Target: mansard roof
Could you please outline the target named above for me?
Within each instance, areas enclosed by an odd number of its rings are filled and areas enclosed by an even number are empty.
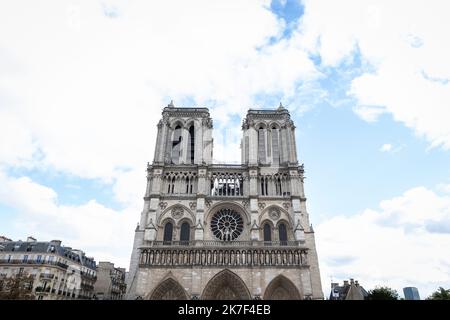
[[[38,253],[53,253],[60,256],[74,261],[91,268],[95,269],[96,264],[94,259],[85,256],[81,250],[75,250],[69,247],[62,246],[60,241],[56,240],[55,241],[39,242],[35,241],[31,242],[27,241],[13,241],[5,243],[2,252],[18,252],[27,254]]]

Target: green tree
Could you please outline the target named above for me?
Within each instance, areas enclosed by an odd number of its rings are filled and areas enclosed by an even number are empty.
[[[36,299],[32,291],[32,287],[34,279],[33,277],[29,275],[18,274],[9,278],[4,277],[0,279],[0,300],[27,300]]]
[[[439,289],[432,293],[431,296],[428,297],[427,300],[450,300],[450,289],[447,289],[447,290],[442,287],[439,287]]]
[[[369,291],[367,299],[370,300],[399,300],[399,295],[397,291],[388,287],[378,287],[378,286],[374,289]]]

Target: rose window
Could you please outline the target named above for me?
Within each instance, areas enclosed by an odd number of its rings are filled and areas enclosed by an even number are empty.
[[[217,212],[213,215],[211,222],[211,230],[215,237],[220,240],[229,241],[237,239],[243,230],[243,219],[239,213],[231,209],[222,209]]]

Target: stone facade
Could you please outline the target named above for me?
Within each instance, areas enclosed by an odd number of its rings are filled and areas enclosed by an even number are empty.
[[[212,164],[212,121],[207,108],[175,108],[172,103],[164,109],[158,127],[158,132],[153,164],[147,166],[147,186],[140,221],[136,229],[127,286],[129,299],[323,299],[314,235],[306,208],[306,200],[303,188],[304,168],[298,164],[295,140],[295,127],[287,110],[281,106],[274,110],[249,110],[243,122],[242,165]]]
[[[114,267],[114,264],[110,262],[100,261],[97,266],[97,280],[94,287],[95,291],[96,298],[100,300],[123,300],[126,291],[125,277],[126,273],[124,268],[118,268]]]

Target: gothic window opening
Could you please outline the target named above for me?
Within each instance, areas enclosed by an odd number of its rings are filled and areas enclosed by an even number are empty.
[[[242,174],[226,173],[220,173],[212,175],[210,187],[211,189],[211,195],[216,196],[243,196],[243,178]]]
[[[280,177],[277,177],[275,181],[276,189],[276,195],[283,195],[282,190],[282,182]]]
[[[176,125],[173,136],[172,147],[172,163],[177,164],[179,164],[181,149],[182,134],[180,125]]]
[[[281,245],[287,245],[287,229],[285,224],[284,223],[280,223],[278,227],[279,235],[279,240]]]
[[[266,178],[267,177],[261,176],[260,181],[261,179],[261,194],[262,196],[266,196],[269,195],[268,192],[268,179]]]
[[[276,127],[272,127],[271,133],[272,145],[273,164],[279,165],[280,161],[279,142],[279,131]]]
[[[173,193],[172,194],[174,193],[175,182],[175,178],[174,176],[171,180],[171,182],[169,186],[169,193]]]
[[[189,159],[189,163],[194,164],[195,145],[195,132],[194,125],[191,125],[190,129],[189,127],[189,133],[188,150],[188,154],[190,158]]]
[[[272,234],[271,226],[267,223],[265,223],[263,229],[263,234],[264,242],[270,242],[272,241],[271,232]]]
[[[258,131],[258,156],[259,160],[261,163],[265,163],[266,152],[265,147],[265,132],[264,128],[260,127]]]
[[[190,240],[190,226],[188,222],[184,222],[183,224],[182,222],[180,233],[180,242],[184,244],[188,244]]]
[[[211,230],[215,237],[220,240],[226,241],[230,241],[235,240],[239,237],[243,230],[243,220],[240,214],[234,210],[230,209],[222,209],[215,213],[211,220]]]
[[[167,222],[164,227],[164,231],[163,240],[165,244],[170,244],[172,240],[173,230],[173,225],[171,222]]]

